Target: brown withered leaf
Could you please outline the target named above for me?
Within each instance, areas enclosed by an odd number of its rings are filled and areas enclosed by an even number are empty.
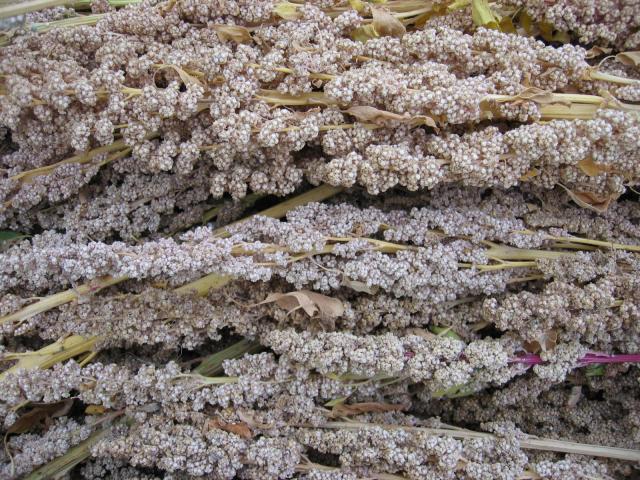
[[[626,65],[631,66],[636,66],[640,65],[640,51],[630,51],[626,52],[622,52],[616,55],[616,59],[620,62]]]
[[[315,316],[318,311],[323,318],[336,318],[341,316],[344,312],[344,306],[340,300],[307,290],[303,290],[285,293],[273,293],[268,295],[266,299],[258,304],[275,303],[290,313],[301,308],[311,317]]]
[[[73,403],[73,399],[67,399],[59,402],[44,404],[34,404],[32,409],[18,418],[7,430],[7,434],[22,434],[41,426],[44,426],[54,418],[60,417],[66,415],[70,410]]]
[[[411,116],[407,114],[399,114],[392,112],[381,110],[371,106],[353,106],[343,112],[355,117],[358,121],[377,124],[384,126],[387,121],[395,121],[415,126],[424,125],[437,129],[437,125],[434,119],[430,117],[422,115],[418,116]]]
[[[552,329],[540,335],[534,340],[531,342],[526,342],[524,345],[525,350],[531,353],[537,353],[541,351],[547,352],[551,350],[555,347],[557,342],[558,334],[557,330]]]
[[[342,285],[346,286],[358,292],[362,292],[370,294],[375,294],[378,290],[378,286],[370,286],[363,282],[349,279],[348,277],[342,277]]]
[[[364,403],[347,404],[341,403],[333,406],[330,416],[333,417],[340,417],[356,415],[366,413],[377,413],[395,411],[401,411],[406,410],[407,406],[399,404],[390,404],[375,402],[362,402]]]
[[[579,402],[582,396],[582,387],[578,385],[573,387],[572,386],[571,393],[568,400],[567,401],[567,407],[572,408],[574,408]]]
[[[615,194],[603,195],[596,194],[591,192],[573,191],[559,184],[565,189],[572,200],[581,207],[600,213],[604,213],[608,208],[613,200],[617,199],[619,195]]]
[[[234,423],[230,423],[218,418],[208,420],[206,425],[208,429],[217,429],[225,431],[231,433],[235,434],[243,438],[248,439],[252,438],[254,435],[250,427],[246,423],[242,422]]]
[[[406,33],[406,29],[402,22],[391,14],[386,8],[372,5],[371,6],[373,20],[372,25],[378,35],[383,36],[401,37]]]
[[[603,55],[607,55],[612,52],[611,48],[596,46],[595,46],[586,51],[586,55],[585,55],[587,59],[595,58]]]
[[[227,41],[232,41],[236,43],[241,43],[248,44],[254,42],[248,29],[244,27],[235,25],[221,25],[220,24],[211,26],[216,33],[219,39],[224,42]]]
[[[540,172],[535,168],[532,168],[532,169],[522,175],[519,179],[521,181],[528,181],[533,178],[539,175]]]
[[[562,104],[570,106],[572,102],[560,100],[552,92],[544,90],[534,87],[528,87],[516,96],[518,99],[532,101],[538,104]]]
[[[594,162],[592,158],[587,158],[578,162],[578,167],[587,175],[591,177],[597,176],[603,173],[610,172],[612,171],[612,167],[607,165],[598,164]]]

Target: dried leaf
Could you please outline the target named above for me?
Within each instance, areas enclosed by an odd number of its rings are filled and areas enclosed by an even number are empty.
[[[301,308],[312,318],[319,311],[321,316],[325,318],[336,318],[341,316],[344,312],[344,306],[340,300],[310,291],[306,290],[284,293],[275,293],[269,294],[267,298],[258,304],[275,303],[290,313]]]
[[[585,55],[587,59],[595,58],[604,55],[608,55],[612,50],[611,48],[595,46],[588,50],[587,49],[586,55]]]
[[[443,327],[434,325],[429,328],[431,332],[438,336],[451,338],[457,340],[461,340],[461,338],[456,332],[452,330],[452,327]]]
[[[225,431],[231,433],[235,434],[243,438],[248,439],[252,438],[254,435],[251,429],[248,424],[243,422],[235,423],[229,423],[222,420],[218,418],[214,418],[207,421],[207,427],[210,429],[217,429]]]
[[[616,55],[616,59],[620,62],[626,65],[631,66],[636,66],[640,65],[640,51],[630,51],[626,52],[622,52]]]
[[[565,32],[557,30],[555,28],[552,24],[544,22],[540,22],[538,25],[540,31],[540,35],[544,38],[543,39],[549,42],[558,42],[566,44],[570,42],[571,38],[569,34]]]
[[[362,402],[364,403],[348,404],[340,403],[333,406],[330,416],[333,417],[340,417],[356,415],[364,413],[377,413],[395,411],[401,411],[406,410],[407,406],[398,404],[390,404],[375,402]]]
[[[158,69],[158,71],[165,69],[171,69],[175,71],[185,85],[185,86],[196,85],[203,87],[203,85],[198,78],[190,74],[180,67],[173,65],[165,64],[167,65],[161,65]]]
[[[363,282],[349,279],[348,277],[343,277],[342,281],[342,285],[346,286],[354,290],[354,291],[367,293],[372,295],[377,293],[379,289],[377,286],[370,286]]]
[[[278,2],[272,10],[274,14],[286,20],[295,20],[300,19],[301,15],[298,11],[299,5],[284,1],[282,2]]]
[[[365,44],[369,40],[374,38],[378,38],[379,36],[374,27],[373,24],[368,24],[354,29],[351,33],[351,37],[355,40]]]
[[[406,33],[406,29],[402,22],[390,13],[386,8],[374,6],[371,6],[373,20],[372,25],[378,35],[383,36],[401,37]]]
[[[364,12],[364,3],[360,0],[348,0],[350,7],[360,13]]]
[[[48,404],[34,404],[34,407],[28,412],[22,415],[8,428],[7,433],[12,434],[12,433],[19,434],[25,433],[48,423],[51,419],[66,415],[69,411],[73,403],[73,399],[67,399],[62,401]]]
[[[613,167],[606,165],[598,164],[594,162],[591,158],[581,160],[578,164],[578,167],[587,175],[591,177],[597,176],[603,173],[611,172]]]
[[[100,415],[104,414],[107,410],[105,406],[99,405],[88,405],[85,409],[85,414],[88,415]]]
[[[475,25],[493,29],[498,29],[500,20],[496,14],[491,9],[487,0],[472,0],[471,4],[472,6],[472,18]]]
[[[407,114],[399,114],[378,109],[371,106],[354,106],[342,112],[347,113],[362,122],[368,123],[372,123],[383,126],[390,121],[395,121],[415,126],[420,125],[425,125],[437,129],[437,125],[434,119],[430,117],[422,115],[420,116],[411,116]]]
[[[550,330],[540,335],[540,336],[531,342],[526,342],[524,345],[525,350],[531,353],[537,353],[541,351],[545,351],[544,352],[552,350],[556,346],[558,335],[557,330]]]
[[[236,43],[241,43],[248,44],[254,42],[248,29],[245,27],[234,25],[214,25],[211,27],[215,30],[218,37],[221,41],[232,41]]]
[[[576,386],[572,387],[571,393],[567,402],[567,407],[568,407],[572,408],[576,406],[580,400],[582,396],[582,387],[580,386]]]
[[[591,192],[573,191],[560,184],[567,192],[572,200],[581,207],[589,209],[598,213],[604,213],[608,208],[613,200],[615,200],[618,196],[617,194],[599,195]]]
[[[533,168],[521,176],[519,180],[522,181],[527,181],[539,175],[539,171],[535,168]]]

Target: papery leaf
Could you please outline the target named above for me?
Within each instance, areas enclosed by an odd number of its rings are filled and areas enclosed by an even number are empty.
[[[487,0],[472,0],[471,4],[472,6],[472,18],[475,25],[493,29],[498,29],[500,20],[496,14],[491,9]]]
[[[597,176],[603,173],[612,172],[612,167],[608,165],[604,165],[595,163],[591,158],[587,158],[582,160],[577,164],[580,169],[587,175],[591,177]]]
[[[557,342],[558,334],[557,330],[552,329],[539,335],[536,339],[530,342],[526,342],[524,345],[525,351],[532,353],[537,353],[541,351],[547,352],[554,349]]]
[[[571,393],[567,402],[567,407],[572,408],[576,406],[580,400],[582,396],[582,387],[578,385],[579,386],[573,386],[571,392]]]
[[[622,52],[616,55],[616,59],[620,62],[626,65],[631,66],[636,66],[640,65],[640,51],[630,51],[626,52]]]
[[[535,168],[533,168],[527,172],[520,177],[519,180],[522,181],[528,181],[533,178],[539,175],[539,171]]]
[[[348,0],[349,2],[350,7],[360,13],[364,12],[365,4],[361,1],[363,0]]]
[[[614,200],[619,196],[618,194],[600,195],[591,192],[573,191],[559,184],[565,189],[572,200],[581,207],[589,209],[598,213],[604,213],[608,208],[613,200]]]
[[[275,303],[290,313],[301,308],[312,318],[319,310],[322,317],[327,318],[336,318],[340,316],[344,313],[344,306],[340,300],[310,291],[306,290],[284,293],[273,293],[268,295],[266,299],[258,304]]]
[[[373,21],[372,23],[373,27],[379,36],[384,36],[401,37],[406,33],[406,29],[402,22],[390,13],[386,8],[371,6]]]
[[[540,22],[538,25],[540,32],[543,39],[549,42],[559,42],[564,44],[569,43],[571,39],[570,35],[566,32],[556,30],[552,24],[544,22]]]
[[[589,59],[595,58],[604,55],[608,55],[612,50],[611,48],[596,46],[595,46],[587,50],[585,57]]]
[[[215,418],[207,421],[207,427],[210,429],[217,429],[225,431],[231,433],[235,434],[243,438],[248,439],[252,438],[254,435],[250,427],[247,423],[242,422],[234,423],[229,423],[222,420],[223,419]]]
[[[199,79],[185,71],[185,70],[178,66],[174,65],[165,64],[158,67],[158,71],[165,69],[170,69],[175,71],[186,86],[195,85],[203,86]]]
[[[103,405],[88,405],[85,409],[85,414],[88,415],[100,415],[104,414],[107,410]]]
[[[383,126],[389,121],[393,121],[413,125],[425,125],[437,129],[437,125],[434,119],[430,117],[422,115],[418,116],[411,116],[407,114],[399,114],[392,112],[381,110],[371,106],[353,106],[343,112],[355,117],[358,121],[366,123],[372,123]]]
[[[25,433],[45,424],[55,418],[66,415],[69,411],[73,403],[73,399],[67,399],[59,402],[44,404],[35,404],[31,410],[21,416],[8,428],[7,433],[11,434],[13,433],[18,434]]]
[[[214,25],[211,27],[215,30],[218,37],[222,41],[232,41],[236,43],[243,43],[248,44],[254,42],[248,29],[245,27],[234,25]]]
[[[346,286],[354,290],[354,291],[367,293],[372,295],[378,292],[379,288],[378,286],[370,286],[363,282],[349,279],[348,277],[343,277],[342,281],[342,285]]]
[[[337,405],[342,404],[349,398],[347,397],[341,397],[334,399],[325,403],[324,406],[327,407],[333,407]]]
[[[300,19],[301,15],[298,11],[299,5],[285,1],[281,2],[278,2],[272,11],[276,15],[286,20],[295,20]]]
[[[378,38],[379,36],[374,27],[373,24],[368,24],[354,29],[351,33],[351,37],[355,40],[364,43],[371,39]]]
[[[361,403],[349,404],[340,403],[333,406],[330,416],[333,417],[340,417],[356,415],[366,413],[377,413],[395,411],[402,411],[407,409],[407,405],[381,403],[377,402],[365,402]]]

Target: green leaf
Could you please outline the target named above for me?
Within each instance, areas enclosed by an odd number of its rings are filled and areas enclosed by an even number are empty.
[[[0,243],[7,241],[14,241],[29,237],[28,236],[28,235],[16,232],[10,231],[0,231]]]
[[[585,370],[585,375],[588,377],[592,377],[603,376],[605,372],[605,365],[603,364],[592,364],[588,366],[587,366]]]
[[[460,336],[454,331],[453,331],[451,326],[447,327],[436,326],[432,326],[428,328],[431,332],[439,336],[448,337],[457,340],[462,340]]]

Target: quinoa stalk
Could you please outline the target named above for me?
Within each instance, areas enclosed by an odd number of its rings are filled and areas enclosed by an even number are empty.
[[[56,364],[81,355],[87,354],[91,355],[94,351],[96,343],[100,337],[90,337],[86,338],[78,335],[73,335],[57,341],[39,350],[33,352],[19,353],[9,353],[2,356],[1,360],[6,361],[17,360],[16,364],[0,374],[0,382],[8,375],[22,369],[47,369]]]
[[[519,440],[520,446],[525,449],[557,452],[632,461],[636,462],[640,461],[640,450],[585,444],[563,440],[545,439],[534,437],[528,437]],[[388,424],[377,424],[353,421],[322,423],[319,428],[358,430],[374,426],[380,427],[390,430],[400,429],[409,432],[422,432],[434,435],[448,436],[459,439],[495,439],[496,435],[459,428],[436,428],[416,427]]]
[[[106,276],[91,281],[77,287],[41,299],[11,314],[0,317],[0,324],[9,323],[21,323],[34,316],[75,300],[81,296],[98,292],[103,289],[127,281],[127,277],[116,277]],[[292,198],[284,201],[259,213],[261,215],[276,218],[281,218],[290,210],[298,206],[311,202],[322,201],[340,192],[342,188],[326,185],[322,185]],[[231,277],[226,277],[215,274],[212,274],[178,288],[180,292],[196,291],[203,296],[211,288],[221,287],[230,281]],[[217,230],[215,234],[224,237],[229,235],[224,227]],[[240,220],[236,224],[244,220]]]

